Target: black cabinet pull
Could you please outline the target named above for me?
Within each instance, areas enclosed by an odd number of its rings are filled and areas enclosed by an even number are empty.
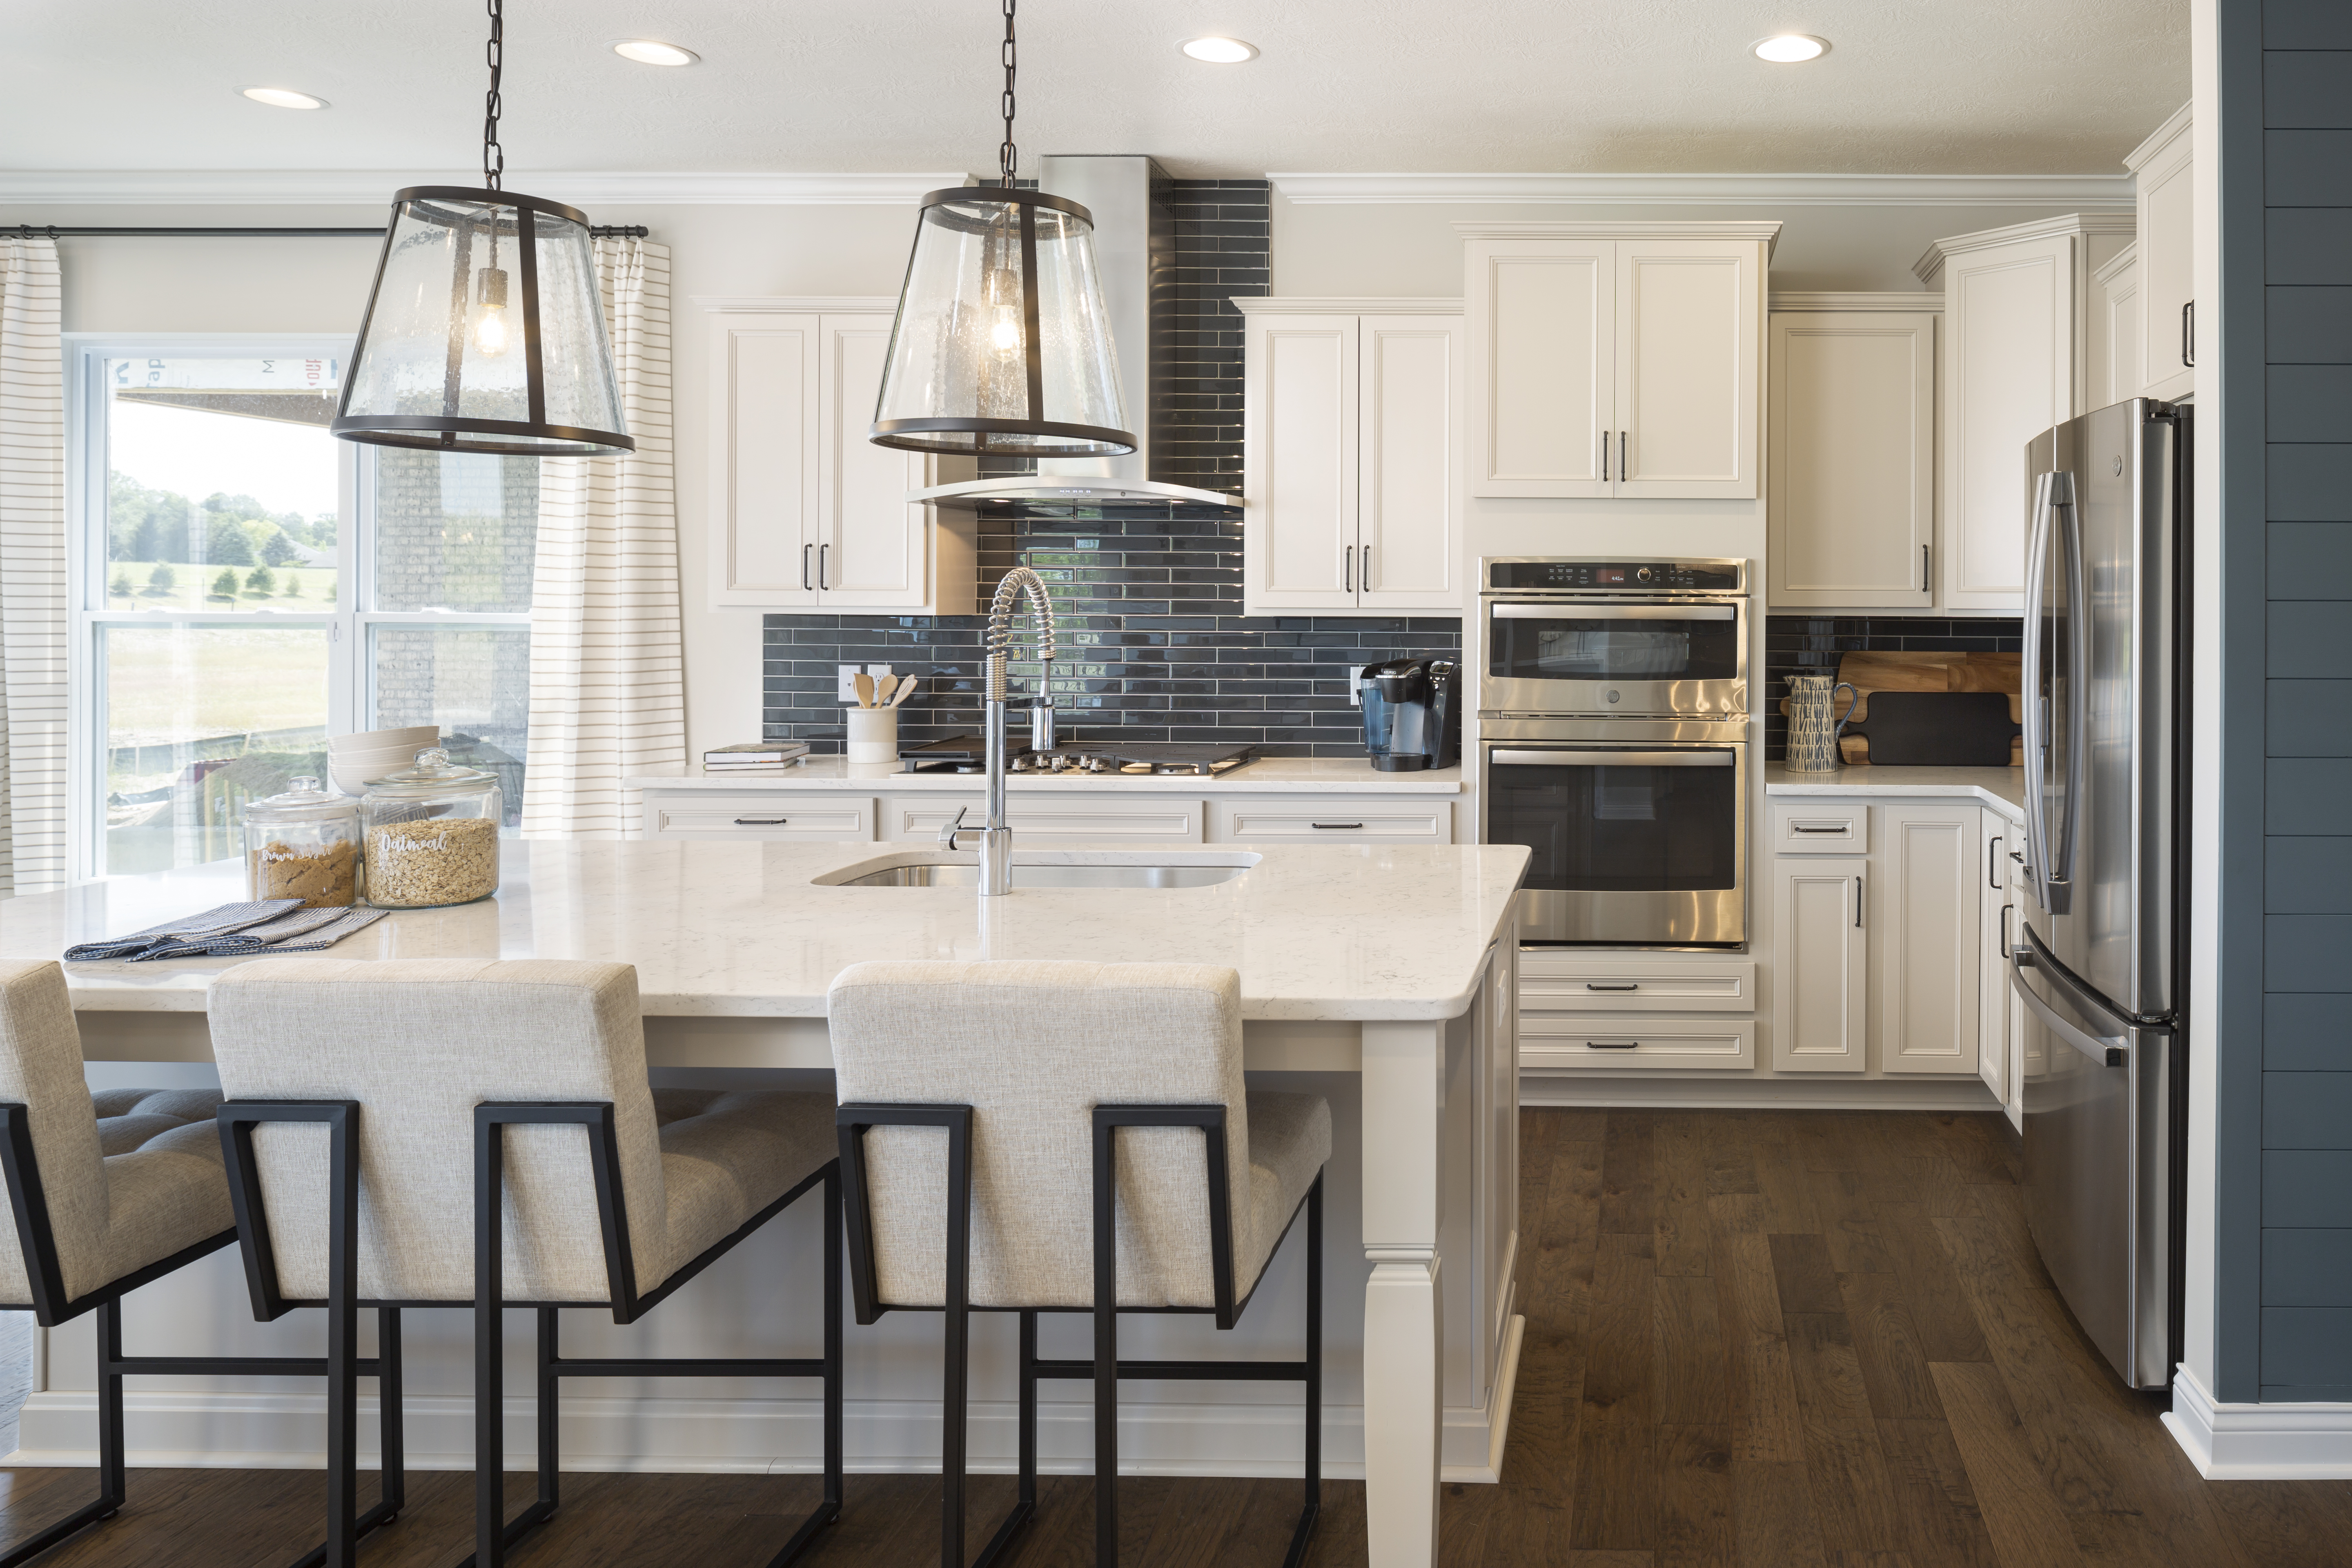
[[[1585,988],[1591,992],[1633,992],[1639,989],[1639,983],[1604,983],[1586,982]]]
[[[814,585],[811,581],[811,561],[815,548],[814,544],[804,544],[803,549],[803,591],[813,591]]]
[[[2184,301],[2182,309],[2181,337],[2181,362],[2185,367],[2194,368],[2194,321],[2193,313],[2194,300]]]
[[[1864,879],[1859,875],[1855,878],[1856,887],[1856,910],[1854,924],[1857,929],[1862,928],[1864,924]]]
[[[1610,1050],[1636,1049],[1641,1042],[1633,1039],[1622,1040],[1586,1040],[1587,1048]]]
[[[1309,826],[1318,830],[1360,830],[1366,826],[1362,821],[1358,822],[1339,823],[1312,822]]]
[[[2002,883],[1998,873],[2000,850],[2003,840],[2003,836],[1995,836],[1990,845],[1988,876],[1989,885],[1996,890],[2001,890]]]
[[[789,818],[782,816],[769,819],[740,817],[733,819],[736,826],[781,826],[788,824]]]
[[[1931,546],[1923,543],[1922,550],[1923,573],[1922,577],[1922,593],[1932,593],[1931,575]]]

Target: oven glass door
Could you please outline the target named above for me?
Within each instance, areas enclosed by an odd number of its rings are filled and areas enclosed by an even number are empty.
[[[1745,942],[1745,743],[1637,746],[1496,744],[1486,749],[1486,842],[1525,844],[1533,853],[1521,897],[1522,938],[1535,942],[1673,945],[1732,944]]]
[[[1501,599],[1485,604],[1486,676],[1479,705],[1489,710],[1612,716],[1711,716],[1746,711],[1746,617],[1743,601],[1673,602],[1528,601]]]

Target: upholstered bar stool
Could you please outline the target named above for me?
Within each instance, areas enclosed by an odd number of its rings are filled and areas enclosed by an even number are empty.
[[[1039,1377],[1089,1379],[1095,1384],[1096,1563],[1117,1562],[1118,1390],[1120,1378],[1298,1381],[1305,1384],[1305,1499],[1285,1563],[1302,1562],[1319,1509],[1323,1169],[1332,1147],[1329,1105],[1319,1097],[1244,1090],[1237,973],[1207,966],[1039,962],[903,961],[860,963],[842,972],[829,995],[853,1298],[860,1324],[898,1309],[945,1311],[942,1564],[961,1568],[968,1315],[975,1308],[1020,1313],[1019,1500],[973,1564],[994,1563],[1034,1512],[1036,1495],[1036,1384]],[[1212,1313],[1219,1330],[1235,1326],[1276,1247],[1302,1212],[1307,1216],[1305,1361],[1134,1362],[1117,1358],[1117,1312]],[[1040,1360],[1035,1352],[1039,1311],[1090,1312],[1095,1329],[1091,1360]]]
[[[226,1101],[218,1111],[255,1314],[267,1321],[296,1306],[327,1306],[332,1347],[347,1347],[359,1305],[472,1307],[476,1314],[476,1554],[468,1562],[497,1568],[514,1542],[553,1513],[558,1498],[557,1388],[566,1376],[818,1377],[823,1383],[824,1497],[771,1562],[787,1563],[840,1511],[842,1465],[839,1188],[829,1100],[815,1094],[649,1090],[635,970],[627,965],[549,961],[359,961],[285,957],[238,965],[214,983],[211,1032]],[[639,1319],[798,1198],[820,1193],[825,1236],[822,1358],[563,1358],[557,1321],[563,1307],[604,1307],[622,1324]],[[511,1522],[504,1520],[502,1310],[510,1304],[537,1310],[538,1499]],[[331,1488],[351,1492],[351,1379],[339,1360],[330,1396]]]
[[[122,1354],[121,1298],[236,1240],[214,1111],[222,1097],[207,1091],[90,1090],[63,969],[54,962],[0,962],[0,1153],[15,1224],[0,1227],[0,1310],[30,1310],[44,1328],[96,1311],[99,1387],[99,1498],[0,1555],[0,1568],[15,1568],[120,1510],[127,1500],[124,1375],[319,1374],[329,1369],[318,1357],[132,1357]],[[355,1361],[354,1374],[383,1378],[383,1497],[352,1533],[389,1521],[402,1506],[398,1329],[395,1314],[380,1325],[381,1357]],[[299,1560],[304,1566],[323,1561],[322,1547]]]

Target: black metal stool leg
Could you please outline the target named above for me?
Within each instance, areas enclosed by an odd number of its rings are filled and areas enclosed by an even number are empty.
[[[1322,1173],[1318,1173],[1307,1197],[1307,1289],[1306,1339],[1304,1499],[1302,1510],[1285,1560],[1285,1568],[1297,1568],[1303,1563],[1319,1515],[1320,1480],[1324,1256],[1324,1196]]]
[[[538,1503],[551,1513],[560,1502],[559,1378],[555,1368],[560,1351],[558,1308],[545,1307],[537,1310],[537,1439]]]
[[[1035,1514],[1037,1499],[1037,1312],[1024,1310],[1018,1314],[1019,1352],[1018,1486],[1016,1503],[971,1563],[971,1568],[991,1568]]]
[[[765,1568],[785,1568],[804,1551],[820,1531],[841,1516],[844,1490],[844,1467],[842,1273],[842,1181],[837,1163],[829,1169],[823,1182],[823,1231],[825,1253],[824,1268],[823,1498]]]
[[[382,1307],[378,1310],[378,1386],[380,1415],[380,1502],[372,1521],[362,1521],[362,1530],[394,1521],[404,1505],[404,1431],[400,1310]]]

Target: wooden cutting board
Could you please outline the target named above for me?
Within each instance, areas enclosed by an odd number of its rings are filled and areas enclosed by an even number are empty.
[[[1861,697],[1851,718],[1857,722],[1867,719],[1870,693],[1878,690],[1927,692],[1948,691],[2001,691],[2010,695],[2011,719],[2021,721],[2021,656],[2013,653],[1960,652],[1851,652],[1842,656],[1837,679],[1853,684]],[[1841,736],[1841,754],[1849,765],[1869,763],[1867,737]],[[2011,766],[2022,765],[2022,738],[2012,743]],[[1833,715],[1843,710],[1844,696],[1839,695]],[[1782,714],[1789,712],[1790,702],[1784,697],[1780,704]]]

